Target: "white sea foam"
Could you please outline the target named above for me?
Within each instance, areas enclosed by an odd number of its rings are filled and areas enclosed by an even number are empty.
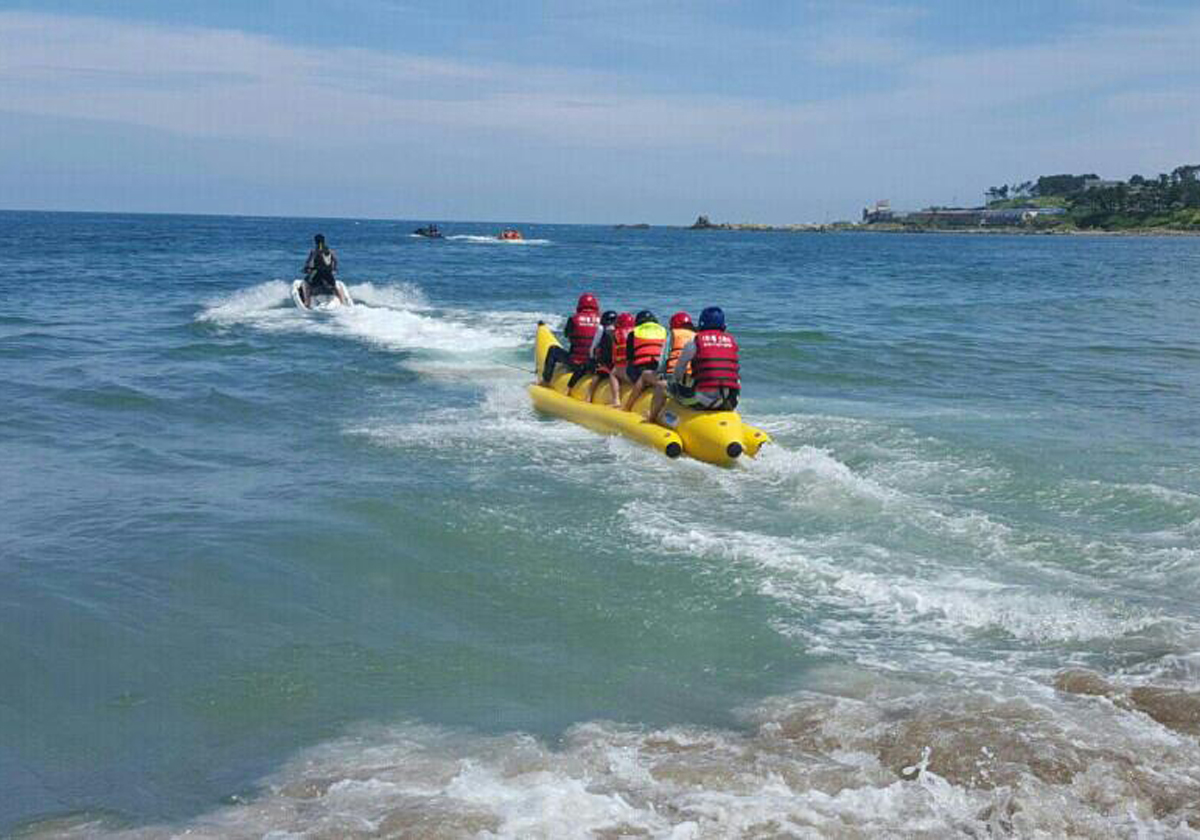
[[[290,301],[290,285],[282,281],[274,281],[243,289],[206,304],[197,319],[226,327],[244,326],[269,332],[293,332],[357,340],[385,350],[407,352],[409,366],[421,374],[451,376],[464,366],[499,365],[493,354],[499,351],[511,351],[529,344],[536,318],[531,320],[528,313],[499,312],[486,314],[487,329],[478,328],[479,315],[432,308],[419,288],[411,284],[379,285],[367,282],[348,286],[357,303],[353,308],[340,308],[317,314],[299,311]]]
[[[208,302],[200,314],[198,319],[221,324],[241,323],[250,313],[266,313],[278,308],[290,301],[291,283],[280,280],[266,282],[234,292]]]
[[[444,448],[457,457],[467,457],[476,462],[509,461],[515,456],[524,461],[554,465],[579,462],[596,454],[603,445],[603,440],[577,424],[542,419],[533,408],[524,388],[533,378],[503,367],[485,386],[482,400],[475,406],[437,409],[426,413],[416,420],[402,421],[384,417],[367,420],[346,429],[345,434],[364,438],[378,445],[398,449]]]
[[[31,837],[114,837],[137,840],[171,837],[407,837],[584,838],[607,837],[704,838],[783,836],[1027,837],[1198,836],[1187,824],[1199,816],[1193,792],[1200,783],[1200,752],[1195,743],[1133,709],[1046,690],[1034,700],[982,692],[946,693],[871,679],[872,691],[864,696],[802,694],[772,698],[748,710],[745,731],[683,726],[649,729],[596,721],[573,726],[555,746],[521,734],[485,736],[413,724],[366,727],[303,752],[263,783],[263,793],[183,823],[122,830],[88,817],[31,827]]]
[[[369,282],[351,285],[349,289],[356,300],[373,306],[407,310],[421,310],[430,308],[422,290],[414,284],[408,283],[379,285]]]
[[[753,483],[779,486],[786,485],[797,491],[809,490],[828,499],[831,490],[842,497],[881,503],[897,500],[898,495],[895,491],[857,473],[833,456],[829,451],[810,446],[803,446],[793,449],[776,446],[769,446],[761,451],[759,458],[745,461],[745,469],[762,481]]]
[[[963,673],[1002,675],[1026,671],[1045,646],[1119,639],[1157,624],[1158,615],[1085,585],[1069,571],[1043,565],[1034,550],[1017,539],[1011,528],[974,509],[955,509],[890,488],[860,475],[826,451],[805,446],[793,451],[777,445],[736,471],[710,471],[706,480],[683,493],[660,493],[651,506],[637,500],[626,502],[622,512],[634,542],[705,561],[697,570],[704,574],[744,575],[750,569],[758,592],[795,610],[795,619],[779,619],[776,628],[816,649],[858,658],[860,662],[940,671],[952,660]],[[830,520],[829,530],[810,526],[803,535],[780,532],[775,523],[780,510],[792,508],[801,516]],[[990,662],[979,651],[990,647],[997,651]],[[1060,582],[1078,588],[1080,595],[1063,588]]]
[[[535,245],[546,245],[551,244],[551,240],[535,238],[529,238],[517,240],[504,240],[494,236],[462,235],[447,236],[446,240],[466,242],[477,244],[486,244],[510,246]]]

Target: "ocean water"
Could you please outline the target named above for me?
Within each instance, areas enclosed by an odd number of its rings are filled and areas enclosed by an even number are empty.
[[[709,837],[1198,836],[1200,817],[1200,239],[740,233],[526,224],[524,245],[487,240],[501,225],[443,223],[448,241],[410,238],[415,222],[2,213],[9,247],[0,347],[0,832],[36,837]],[[744,417],[774,434],[775,444],[733,470],[673,460],[532,412],[525,392],[536,320],[560,322],[581,290],[595,291],[605,308],[670,312],[721,303],[744,350]],[[315,316],[294,309],[287,290],[317,230],[329,236],[359,307]]]

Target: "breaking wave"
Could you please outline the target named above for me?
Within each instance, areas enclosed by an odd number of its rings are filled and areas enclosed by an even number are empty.
[[[822,675],[826,690],[771,698],[743,712],[744,729],[681,726],[650,728],[595,721],[574,726],[553,743],[521,734],[487,736],[414,724],[365,727],[301,753],[262,783],[258,793],[179,825],[124,828],[105,817],[83,814],[28,827],[27,836],[41,838],[105,837],[138,840],[173,837],[524,838],[657,837],[661,838],[864,837],[1194,837],[1200,820],[1200,748],[1189,734],[1200,720],[1200,695],[1164,688],[1120,687],[1091,672],[1066,672],[1032,697],[979,691],[957,693],[843,669]]]

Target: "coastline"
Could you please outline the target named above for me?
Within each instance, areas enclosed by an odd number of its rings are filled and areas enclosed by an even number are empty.
[[[712,231],[736,231],[794,233],[861,233],[884,234],[943,234],[976,235],[1152,237],[1183,237],[1200,236],[1200,230],[1172,228],[1099,229],[1059,228],[1034,229],[1015,226],[961,227],[929,227],[896,225],[822,224],[773,225],[749,223],[719,223],[700,227],[694,225],[682,226],[683,230]]]
[[[1081,229],[1077,228],[1057,229],[1031,229],[1019,227],[1002,227],[998,226],[959,228],[936,228],[902,227],[891,229],[872,229],[878,226],[859,226],[852,229],[856,232],[869,233],[896,233],[990,235],[1047,236],[1095,236],[1134,237],[1179,237],[1200,236],[1200,230],[1191,230],[1175,228],[1145,228],[1120,230],[1116,229]]]

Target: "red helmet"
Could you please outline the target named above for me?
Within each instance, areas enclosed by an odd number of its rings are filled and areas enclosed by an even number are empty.
[[[597,299],[592,293],[584,293],[578,299],[576,311],[579,312],[589,311],[600,312],[600,307]]]
[[[616,328],[633,328],[635,325],[635,318],[630,312],[623,312],[618,315],[615,325]]]
[[[680,311],[671,316],[669,324],[671,329],[684,328],[694,328],[693,324],[687,312]]]

